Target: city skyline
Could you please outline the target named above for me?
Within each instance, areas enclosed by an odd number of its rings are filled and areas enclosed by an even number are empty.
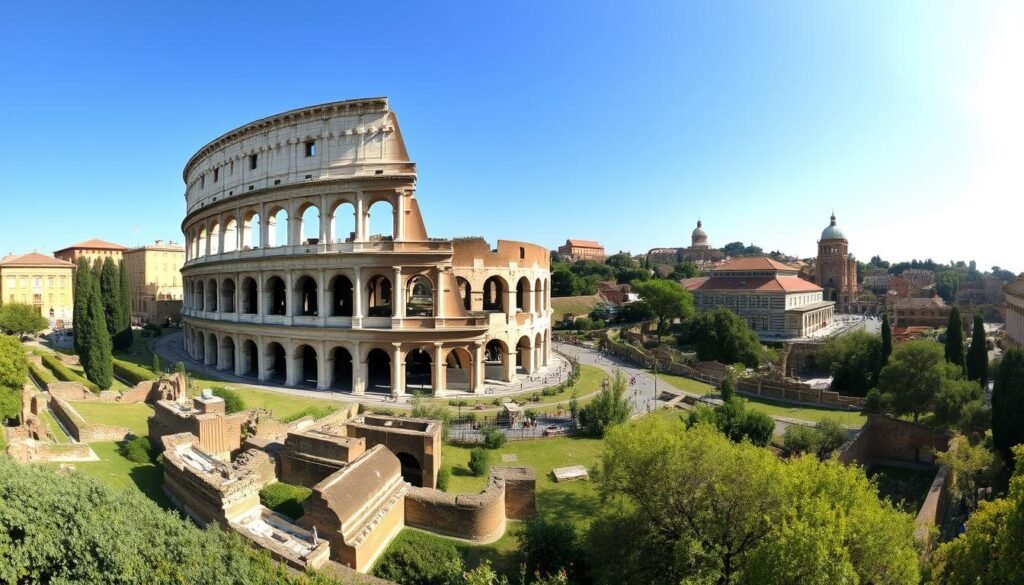
[[[1007,3],[965,8],[949,2],[937,10],[925,3],[769,8],[739,2],[713,7],[650,4],[624,16],[611,3],[596,3],[583,13],[566,4],[512,14],[493,7],[427,9],[410,5],[392,16],[390,42],[380,46],[372,26],[345,29],[346,52],[331,38],[304,36],[298,44],[270,51],[245,34],[259,28],[259,4],[248,15],[215,6],[196,19],[174,8],[128,6],[119,25],[106,24],[104,12],[69,6],[42,16],[37,6],[10,6],[0,24],[3,74],[12,89],[0,97],[5,126],[0,158],[12,172],[2,193],[15,222],[0,237],[0,253],[45,252],[95,237],[135,247],[157,239],[180,241],[184,206],[181,170],[190,155],[214,135],[269,114],[317,102],[386,95],[399,115],[420,174],[417,193],[434,238],[486,234],[492,240],[515,237],[555,248],[567,238],[596,239],[610,251],[686,246],[699,217],[716,248],[734,240],[809,258],[833,208],[857,259],[967,261],[1019,271],[1012,208],[1020,193],[1019,161],[1024,153],[1024,117],[1014,108],[1024,96],[1024,48],[1012,32],[1024,23],[1024,8]],[[279,28],[282,40],[336,10],[324,3]],[[508,226],[491,202],[511,200],[534,218],[522,226]],[[371,19],[357,8],[346,10],[347,19]],[[221,54],[225,40],[241,44]]]

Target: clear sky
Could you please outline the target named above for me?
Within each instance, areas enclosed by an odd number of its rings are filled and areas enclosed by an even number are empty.
[[[1024,2],[790,2],[786,1],[658,2],[249,2],[8,2],[0,5],[0,202],[0,253],[53,250],[92,236],[133,246],[156,239],[180,239],[184,206],[181,170],[194,151],[222,133],[257,118],[302,106],[356,97],[389,96],[419,171],[418,197],[431,236],[483,235],[489,239],[520,239],[555,247],[569,237],[600,240],[611,251],[687,245],[696,220],[702,218],[714,246],[737,240],[797,255],[810,256],[833,208],[859,258],[966,260],[1024,271],[1021,231],[1024,189]]]

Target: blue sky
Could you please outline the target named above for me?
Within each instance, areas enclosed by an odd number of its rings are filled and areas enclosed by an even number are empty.
[[[418,197],[431,236],[480,235],[556,246],[568,237],[598,239],[611,250],[687,245],[696,220],[701,216],[715,246],[736,240],[809,256],[834,207],[858,257],[962,259],[1024,271],[1018,236],[1024,189],[1024,3],[916,2],[528,2],[250,3],[4,3],[0,9],[0,200],[0,253],[52,250],[93,236],[130,245],[158,239],[179,239],[184,207],[181,169],[194,151],[223,132],[257,118],[305,105],[358,97],[388,95],[419,173]]]

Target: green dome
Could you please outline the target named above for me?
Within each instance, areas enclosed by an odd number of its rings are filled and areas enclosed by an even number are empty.
[[[822,232],[821,241],[830,240],[845,240],[846,238],[843,232],[836,225],[836,218],[834,214],[831,217],[831,224]]]

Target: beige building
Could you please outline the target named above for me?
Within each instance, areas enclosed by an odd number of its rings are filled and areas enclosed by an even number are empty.
[[[74,265],[77,265],[78,259],[85,257],[89,262],[91,266],[98,259],[102,261],[109,256],[116,263],[122,259],[123,252],[128,249],[121,245],[97,239],[86,240],[54,252],[54,257],[69,262]]]
[[[1024,277],[1004,287],[1006,307],[1006,329],[1010,339],[1018,346],[1024,346]]]
[[[183,267],[185,350],[208,366],[266,381],[362,394],[372,392],[399,395],[414,391],[437,394],[453,391],[482,392],[487,378],[509,384],[520,375],[533,375],[551,363],[549,252],[543,246],[500,240],[494,248],[481,238],[450,240],[428,237],[416,194],[416,165],[409,158],[396,117],[384,97],[328,103],[271,116],[226,133],[198,151],[184,167],[186,214],[183,224],[187,259]]]
[[[168,320],[179,321],[183,292],[181,270],[185,260],[185,252],[184,247],[174,242],[164,242],[158,239],[156,242],[124,251],[123,256],[125,266],[129,273],[132,291],[131,308],[133,318],[146,322],[162,323]]]
[[[595,241],[575,239],[567,239],[566,244],[558,248],[558,254],[565,260],[571,262],[582,260],[586,260],[603,261],[606,257],[606,253],[603,245]]]
[[[56,258],[33,252],[19,256],[6,256],[0,260],[0,284],[2,291],[0,302],[13,302],[32,305],[38,313],[48,319],[50,328],[59,328],[71,325],[73,310],[73,264]]]

